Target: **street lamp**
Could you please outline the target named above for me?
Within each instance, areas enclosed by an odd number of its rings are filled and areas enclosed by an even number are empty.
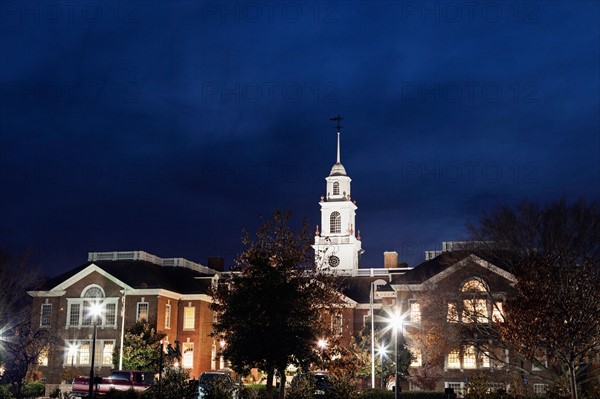
[[[398,331],[400,331],[400,335],[403,333],[402,328],[403,326],[404,316],[396,311],[390,319],[390,327],[394,329],[395,353],[395,393],[394,398],[397,399],[399,398],[399,392],[400,388],[399,383],[399,374],[398,367],[399,363],[398,352]]]
[[[94,371],[95,355],[95,350],[97,327],[97,317],[101,315],[102,305],[97,302],[91,305],[89,309],[89,314],[92,318],[93,329],[92,344],[91,364],[90,368],[89,391],[89,399],[93,398]]]
[[[378,348],[378,353],[380,357],[381,363],[381,388],[383,391],[384,387],[384,357],[386,356],[387,348],[381,343]]]
[[[317,344],[320,349],[321,365],[322,368],[324,365],[324,357],[323,353],[325,349],[326,349],[328,344],[326,339],[324,338],[320,338]]]
[[[74,344],[70,344],[69,347],[68,352],[68,356],[70,356],[71,360],[71,367],[70,374],[71,384],[73,381],[73,373],[74,363],[74,359],[76,355],[78,350],[78,346]]]

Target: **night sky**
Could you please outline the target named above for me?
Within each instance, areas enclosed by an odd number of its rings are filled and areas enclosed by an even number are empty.
[[[336,158],[336,130],[330,117],[342,114],[342,162],[352,180],[352,196],[357,202],[357,228],[361,233],[364,250],[363,267],[382,267],[384,250],[396,250],[412,267],[422,261],[425,249],[441,249],[441,242],[466,238],[466,224],[501,203],[514,204],[525,198],[543,202],[561,197],[598,199],[600,176],[600,3],[592,1],[441,2],[437,1],[209,2],[182,1],[42,2],[0,2],[0,188],[0,247],[16,253],[33,252],[32,262],[51,276],[85,263],[88,251],[144,250],[162,257],[184,257],[204,264],[208,256],[224,256],[229,266],[241,248],[242,228],[255,229],[263,217],[279,208],[308,219],[312,230],[320,222],[319,197],[325,193],[325,180]]]

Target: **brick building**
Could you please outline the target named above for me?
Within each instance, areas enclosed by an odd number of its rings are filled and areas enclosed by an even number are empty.
[[[97,328],[95,363],[97,374],[101,376],[108,375],[113,367],[113,351],[120,346],[123,322],[126,330],[138,321],[145,319],[157,330],[166,333],[165,343],[180,341],[182,356],[182,366],[190,370],[190,375],[195,379],[202,371],[223,367],[222,360],[216,357],[217,343],[211,338],[213,315],[209,309],[210,299],[208,292],[211,283],[218,278],[220,271],[191,262],[181,258],[163,259],[141,251],[124,252],[90,253],[88,262],[47,282],[41,290],[29,292],[33,299],[32,324],[40,328],[49,329],[60,338],[61,344],[52,347],[40,361],[40,371],[48,383],[57,383],[64,379],[63,370],[72,365],[83,375],[90,371],[93,323],[88,311],[91,304],[97,302],[102,306],[103,312],[96,322]]]

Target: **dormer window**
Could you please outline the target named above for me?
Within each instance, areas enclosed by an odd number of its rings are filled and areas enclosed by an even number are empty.
[[[333,195],[339,195],[339,182],[335,181],[333,184]]]
[[[341,233],[341,216],[339,212],[335,211],[331,213],[330,218],[330,233]]]

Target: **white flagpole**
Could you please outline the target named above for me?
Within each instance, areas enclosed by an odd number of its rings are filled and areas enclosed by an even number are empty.
[[[119,370],[123,370],[123,352],[124,336],[125,314],[126,293],[126,289],[124,287],[123,294],[123,295],[121,299],[121,314],[122,318],[121,323],[120,349],[119,360]]]
[[[374,342],[374,282],[371,282],[370,302],[371,324],[371,379],[372,385],[371,383],[371,388],[375,388],[375,365]]]

